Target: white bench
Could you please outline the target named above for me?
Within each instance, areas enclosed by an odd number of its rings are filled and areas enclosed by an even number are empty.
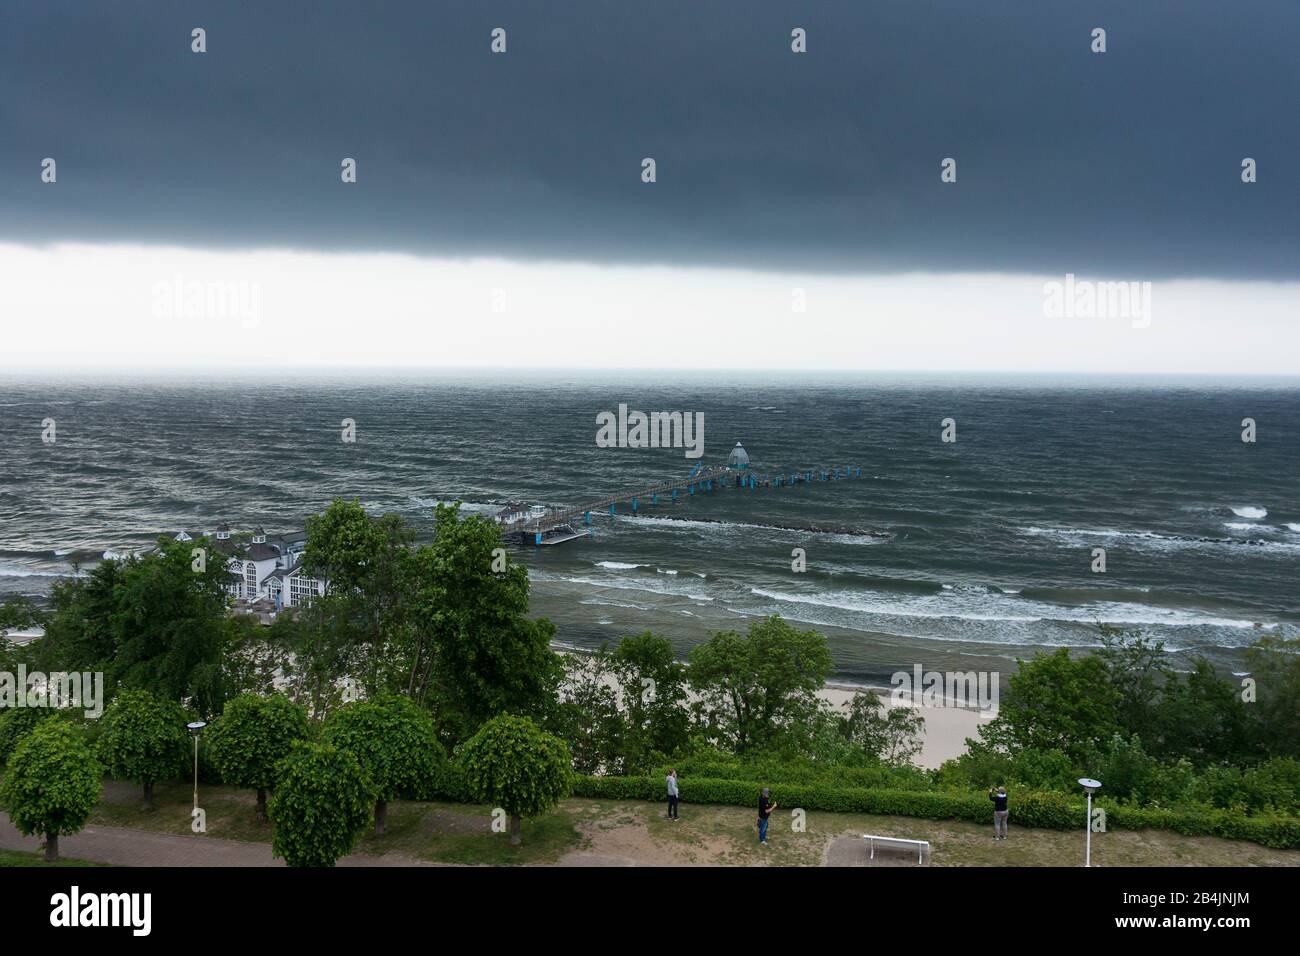
[[[864,834],[863,839],[869,841],[870,851],[870,858],[874,860],[874,851],[877,843],[891,847],[909,848],[916,847],[918,854],[918,865],[922,865],[930,850],[930,845],[928,841],[920,840],[914,840],[877,835]]]

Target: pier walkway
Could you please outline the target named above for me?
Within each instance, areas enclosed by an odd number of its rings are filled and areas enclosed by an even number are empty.
[[[750,489],[782,487],[819,481],[833,481],[861,477],[861,468],[844,466],[760,475],[744,467],[725,465],[705,467],[700,463],[685,478],[660,482],[637,489],[609,495],[575,506],[556,506],[504,530],[504,536],[515,537],[523,544],[552,545],[584,536],[587,532],[576,527],[580,518],[583,525],[589,525],[592,513],[618,514],[619,505],[626,505],[634,515],[644,505],[658,505],[661,497],[675,503],[683,497],[709,493],[719,488]]]

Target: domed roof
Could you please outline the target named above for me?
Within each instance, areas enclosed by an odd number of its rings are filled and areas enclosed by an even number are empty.
[[[749,457],[747,453],[743,448],[740,442],[737,442],[727,461],[728,467],[743,469],[748,467],[749,463]]]

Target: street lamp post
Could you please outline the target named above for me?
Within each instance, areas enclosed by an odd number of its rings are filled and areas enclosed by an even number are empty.
[[[1095,791],[1101,788],[1102,784],[1097,780],[1089,778],[1081,778],[1077,781],[1084,789],[1087,795],[1086,841],[1085,862],[1085,867],[1090,867],[1091,834],[1092,830],[1091,826],[1092,814],[1091,816],[1092,796]]]
[[[194,741],[193,754],[194,752],[194,771],[193,808],[198,810],[198,743],[201,730],[206,726],[206,722],[202,721],[195,721],[187,724],[187,727],[191,733]]]

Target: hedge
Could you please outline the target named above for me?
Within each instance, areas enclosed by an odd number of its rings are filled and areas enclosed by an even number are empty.
[[[672,764],[681,777],[734,780],[765,784],[776,779],[783,783],[899,790],[932,790],[933,785],[927,773],[919,769],[882,766],[857,767],[837,765],[831,767],[780,760],[762,760],[732,761],[715,757],[685,757]],[[656,769],[666,775],[668,765]]]
[[[805,784],[772,785],[773,798],[783,805],[808,810],[902,816],[983,823],[991,822],[991,805],[985,793],[955,793],[837,787]],[[1213,836],[1252,841],[1271,848],[1300,849],[1300,817],[1247,816],[1239,812],[1214,809],[1182,810],[1105,806],[1108,829],[1168,829],[1184,835]],[[1057,793],[1016,792],[1011,806],[1013,822],[1018,826],[1058,830],[1079,829],[1086,819],[1086,804]],[[662,777],[601,777],[580,775],[575,779],[574,796],[590,798],[659,801],[667,799]],[[692,803],[755,806],[759,789],[753,781],[689,778],[682,782],[682,797]]]

